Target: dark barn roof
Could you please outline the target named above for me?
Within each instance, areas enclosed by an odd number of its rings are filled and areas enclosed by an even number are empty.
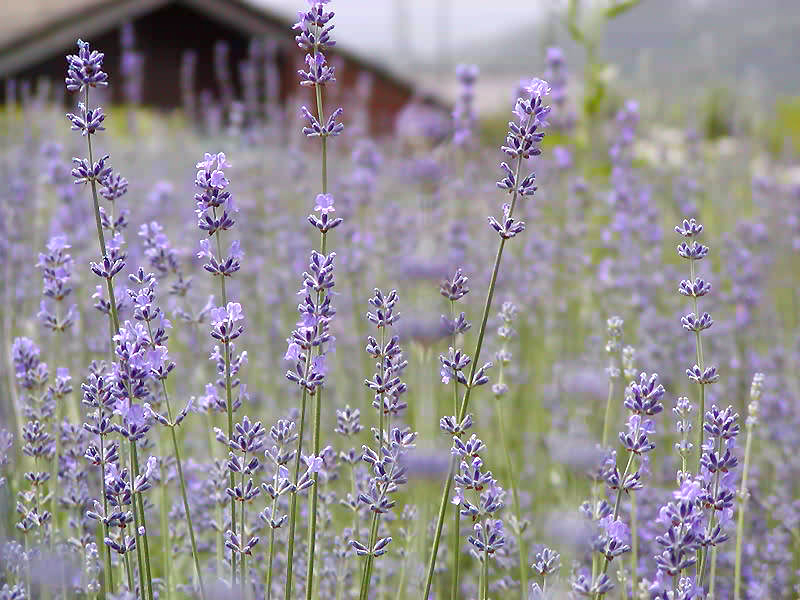
[[[255,38],[273,40],[277,49],[277,62],[281,77],[280,97],[284,99],[298,90],[296,71],[304,54],[294,43],[291,22],[240,0],[29,0],[15,2],[0,12],[5,22],[0,24],[0,79],[35,82],[43,78],[54,81],[56,90],[62,90],[66,65],[65,54],[76,52],[75,40],[81,37],[106,54],[105,64],[111,80],[112,101],[122,101],[122,79],[118,70],[122,51],[119,30],[126,23],[132,23],[136,34],[136,48],[144,57],[142,104],[169,109],[181,104],[180,65],[185,50],[196,51],[195,91],[206,89],[218,92],[213,69],[213,45],[220,40],[227,42],[230,48],[229,67],[239,90],[237,65],[247,58],[250,41]],[[360,73],[369,73],[373,81],[368,103],[373,127],[384,128],[415,94],[412,84],[381,67],[337,47],[330,58],[337,66],[338,85],[333,93],[348,95],[353,92]],[[0,89],[0,98],[5,97],[6,89]]]

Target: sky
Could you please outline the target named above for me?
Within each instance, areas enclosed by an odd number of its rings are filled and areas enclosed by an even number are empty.
[[[400,70],[409,64],[435,62],[443,55],[449,62],[459,62],[455,52],[469,43],[498,37],[504,29],[518,31],[520,24],[537,21],[562,4],[563,0],[336,0],[332,6],[335,13],[336,39],[346,40],[347,48],[366,55],[374,54]],[[306,0],[249,0],[291,16],[306,5]]]

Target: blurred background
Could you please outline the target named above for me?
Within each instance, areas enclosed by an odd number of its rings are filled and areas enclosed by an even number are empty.
[[[795,599],[800,585],[800,459],[800,343],[800,11],[795,0],[334,0],[336,45],[326,56],[336,70],[336,84],[324,87],[324,118],[341,106],[344,132],[332,142],[324,171],[343,223],[331,237],[337,254],[336,353],[331,351],[322,424],[325,442],[344,450],[368,441],[373,395],[362,383],[373,371],[372,358],[364,353],[366,301],[375,286],[400,290],[402,319],[397,328],[406,357],[409,407],[402,419],[420,435],[405,500],[419,507],[389,526],[408,555],[407,565],[389,561],[379,597],[401,597],[425,576],[427,528],[436,513],[452,440],[438,431],[438,419],[453,410],[452,389],[441,384],[440,357],[450,345],[473,349],[498,241],[486,222],[510,196],[496,186],[512,105],[535,76],[552,84],[550,122],[540,155],[517,163],[525,173],[535,172],[538,191],[518,206],[529,229],[505,251],[480,363],[514,352],[502,376],[509,393],[491,398],[488,388],[474,404],[475,430],[491,444],[486,461],[515,495],[506,549],[493,576],[496,589],[526,589],[515,580],[518,549],[523,581],[534,549],[547,542],[563,553],[563,573],[591,547],[576,508],[593,492],[603,435],[624,429],[623,386],[606,377],[620,366],[622,346],[635,350],[635,371],[658,372],[668,392],[647,485],[637,505],[622,503],[623,517],[643,532],[638,564],[629,572],[652,577],[659,509],[675,487],[677,433],[671,410],[681,393],[696,401],[697,389],[684,375],[695,359],[695,341],[679,325],[690,304],[675,291],[688,270],[675,253],[675,225],[686,217],[701,220],[711,252],[701,267],[715,288],[700,304],[716,320],[704,349],[722,375],[707,399],[747,414],[754,371],[768,374],[757,438],[745,560],[746,600]],[[80,37],[105,54],[108,88],[91,88],[90,106],[102,106],[108,117],[94,147],[126,180],[104,197],[102,226],[129,267],[158,270],[159,300],[173,324],[169,348],[180,374],[169,379],[177,399],[195,398],[196,411],[181,428],[197,506],[207,524],[226,501],[226,473],[206,479],[221,448],[208,434],[224,421],[214,402],[216,364],[208,335],[208,312],[220,298],[216,281],[204,272],[194,203],[196,164],[208,151],[225,151],[232,165],[226,170],[239,212],[226,242],[240,242],[246,257],[227,290],[246,309],[247,329],[240,342],[253,361],[242,373],[243,413],[270,424],[279,416],[297,420],[298,391],[286,377],[287,336],[297,321],[297,288],[319,234],[306,220],[319,188],[321,143],[300,133],[310,122],[298,109],[317,106],[312,88],[297,85],[304,58],[291,30],[307,0],[0,0],[0,267],[4,272],[0,318],[4,362],[0,367],[0,423],[18,432],[27,408],[10,349],[17,335],[36,340],[50,365],[70,368],[76,391],[90,364],[108,352],[102,289],[86,265],[97,260],[96,220],[86,187],[73,185],[71,157],[86,156],[86,138],[71,130],[63,114],[85,97],[64,90],[66,60]],[[77,311],[74,323],[54,332],[42,297],[41,252],[66,243]],[[477,325],[456,340],[438,286],[459,266],[475,290],[457,308]],[[191,571],[182,518],[161,525],[159,564],[175,539],[183,540],[174,575],[160,565],[171,598]],[[321,528],[326,555],[338,550],[351,514],[326,492],[332,525]],[[333,436],[337,408],[362,407],[365,430],[351,440]],[[347,557],[319,575],[328,588],[358,579]],[[720,554],[720,598],[731,598],[733,539]],[[79,489],[71,516],[90,504],[90,487],[64,469],[57,484]],[[222,556],[222,529],[202,531],[204,562]],[[14,528],[12,494],[0,497],[0,539]],[[346,495],[351,475],[330,467],[332,491]],[[499,310],[507,300],[519,307],[514,338]],[[479,577],[473,561],[463,587],[472,594]],[[121,318],[131,318],[131,306],[120,280]],[[624,335],[607,325],[614,314],[624,319]],[[437,589],[450,589],[449,573],[437,574]],[[354,469],[353,481],[365,487],[368,471]],[[91,537],[93,529],[76,519],[75,531]],[[9,467],[13,485],[28,485]],[[178,506],[166,491],[161,507]],[[253,531],[267,526],[253,517]]]
[[[453,67],[460,63],[475,63],[481,70],[474,91],[474,105],[482,116],[505,112],[520,78],[543,73],[546,47],[560,46],[570,71],[569,84],[571,91],[599,109],[603,102],[611,113],[634,89],[645,116],[658,115],[660,121],[683,125],[689,120],[712,137],[729,133],[732,128],[758,128],[778,145],[798,133],[798,94],[800,90],[800,11],[795,0],[767,0],[755,4],[746,0],[597,0],[538,2],[520,0],[348,0],[335,6],[340,71],[353,87],[359,71],[393,85],[376,87],[385,92],[372,114],[394,115],[414,95],[449,106],[459,93]],[[118,89],[116,99],[174,108],[192,90],[207,102],[241,96],[250,79],[270,78],[260,64],[271,59],[281,72],[272,82],[285,101],[302,57],[287,31],[303,1],[294,0],[33,0],[26,2],[5,2],[0,9],[0,77],[7,82],[1,96],[61,94],[60,85],[50,90],[44,80],[60,81],[64,55],[79,34],[102,46],[113,64],[120,61],[130,80],[127,90]],[[213,46],[221,40],[228,47],[214,55]],[[126,40],[119,32],[126,23],[131,28]]]

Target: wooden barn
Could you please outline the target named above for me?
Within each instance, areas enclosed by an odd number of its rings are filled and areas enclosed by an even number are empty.
[[[64,92],[65,54],[75,52],[77,38],[83,38],[105,53],[105,68],[111,78],[111,102],[133,102],[166,110],[178,108],[193,110],[206,101],[229,107],[234,101],[252,112],[271,101],[277,105],[298,92],[297,72],[305,54],[295,45],[291,22],[245,0],[13,0],[0,8],[0,77],[5,83],[0,90],[0,101],[17,101],[44,96],[58,100]],[[398,112],[414,98],[414,86],[380,66],[337,47],[328,56],[337,69],[337,84],[329,91],[350,107],[356,101],[369,108],[370,127],[374,132],[391,126]],[[306,0],[297,0],[302,9]]]

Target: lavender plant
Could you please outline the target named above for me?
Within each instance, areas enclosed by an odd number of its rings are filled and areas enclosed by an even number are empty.
[[[744,536],[744,521],[749,493],[747,485],[749,470],[751,459],[753,432],[758,421],[759,405],[763,391],[764,373],[756,373],[753,377],[750,393],[750,402],[748,406],[748,416],[746,420],[746,438],[741,483],[738,495],[739,503],[737,526],[734,578],[734,600],[738,600],[741,596],[741,582],[742,548]]]
[[[294,37],[298,46],[307,52],[305,59],[307,71],[299,70],[300,85],[314,88],[316,103],[316,117],[305,106],[301,110],[308,123],[302,133],[308,137],[319,137],[321,144],[321,190],[314,209],[321,216],[309,215],[308,222],[321,232],[320,254],[312,253],[311,262],[316,265],[317,272],[311,271],[316,279],[307,278],[303,285],[316,291],[316,302],[310,295],[306,295],[307,310],[298,309],[308,317],[302,324],[306,331],[297,330],[298,336],[310,334],[311,342],[305,350],[305,364],[298,382],[302,385],[301,414],[295,470],[295,487],[299,487],[299,462],[302,452],[306,396],[316,390],[313,433],[313,457],[319,457],[321,442],[321,386],[326,370],[326,359],[322,345],[330,339],[326,331],[323,336],[316,336],[317,320],[320,316],[324,319],[320,325],[326,329],[333,314],[328,291],[333,285],[332,269],[335,253],[327,254],[327,232],[341,223],[342,219],[329,216],[335,210],[333,196],[328,193],[327,147],[328,137],[340,135],[344,127],[337,120],[343,112],[341,108],[333,110],[326,121],[323,102],[323,87],[336,81],[334,67],[328,66],[324,52],[336,44],[329,34],[334,27],[330,22],[335,14],[324,7],[329,0],[311,1],[309,10],[299,13],[299,21],[292,27],[298,34]],[[311,490],[308,542],[309,552],[306,577],[306,599],[310,600],[313,592],[318,493],[316,484]],[[296,521],[296,490],[291,496],[286,582],[286,598],[292,597],[294,536]],[[312,346],[317,349],[317,357],[312,360],[311,354]],[[317,469],[312,479],[317,482]],[[305,382],[313,383],[310,390]],[[296,373],[300,375],[299,364]]]
[[[223,352],[219,353],[219,347],[215,346],[210,358],[215,362],[219,376],[218,385],[225,388],[225,404],[227,416],[227,440],[233,437],[233,413],[241,403],[241,391],[236,402],[233,397],[235,370],[246,358],[246,354],[236,357],[232,342],[244,332],[243,326],[237,323],[243,319],[241,304],[228,301],[226,278],[240,270],[242,253],[238,239],[231,242],[228,254],[223,254],[222,232],[229,230],[235,225],[234,216],[237,211],[232,195],[227,189],[229,182],[223,170],[231,166],[227,161],[225,153],[205,154],[204,160],[198,163],[195,184],[201,191],[195,194],[198,228],[206,232],[208,237],[201,240],[197,258],[208,260],[202,267],[214,277],[219,277],[222,306],[212,310],[211,337],[222,344]],[[230,536],[236,536],[236,505],[233,497],[230,502]],[[236,585],[237,569],[237,556],[234,552],[231,556],[231,585]],[[229,488],[235,488],[234,472],[229,473]],[[215,238],[216,252],[211,245],[211,236]]]
[[[367,353],[376,360],[376,372],[371,380],[365,380],[365,385],[376,393],[372,405],[378,412],[379,427],[372,430],[377,443],[377,450],[363,445],[362,460],[371,465],[372,473],[365,493],[360,494],[358,500],[369,508],[372,515],[369,539],[367,545],[355,539],[350,542],[358,555],[366,557],[360,595],[361,600],[367,600],[371,581],[374,559],[384,554],[392,540],[389,536],[378,539],[380,516],[389,512],[395,503],[391,495],[397,493],[401,485],[407,483],[406,468],[402,463],[407,452],[413,448],[417,433],[406,428],[391,425],[392,416],[396,417],[407,408],[406,402],[401,399],[407,388],[400,377],[407,364],[399,344],[399,339],[396,335],[387,341],[387,327],[391,327],[399,318],[399,313],[394,310],[398,294],[394,289],[386,295],[376,288],[369,303],[373,311],[367,313],[367,318],[380,332],[380,342],[370,335],[366,349]]]
[[[794,155],[765,149],[754,128],[740,127],[720,142],[662,127],[679,116],[680,91],[670,99],[675,110],[659,111],[652,96],[599,94],[603,73],[589,72],[584,115],[572,111],[565,52],[550,48],[544,56],[553,112],[543,105],[544,83],[524,81],[506,143],[500,186],[510,201],[482,232],[468,226],[482,215],[488,168],[480,139],[493,128],[472,67],[457,68],[453,111],[416,96],[400,113],[392,132],[386,82],[333,48],[330,2],[311,0],[300,14],[293,33],[301,50],[299,90],[287,97],[281,79],[297,57],[274,40],[251,39],[248,49],[221,39],[208,66],[203,49],[185,55],[180,86],[185,113],[166,117],[146,105],[151,77],[130,26],[121,30],[119,74],[135,131],[95,107],[108,80],[103,56],[82,42],[68,64],[67,87],[81,95],[68,120],[81,137],[59,130],[47,86],[20,80],[6,84],[0,194],[0,252],[5,282],[0,310],[0,598],[168,600],[209,597],[399,600],[408,596],[494,598],[620,597],[625,599],[794,598],[798,580],[798,415],[797,276]],[[691,301],[680,322],[693,336],[673,336],[679,298],[660,293],[677,271],[663,252],[667,222],[682,214],[680,256],[691,264],[679,291]],[[708,296],[698,214],[713,225],[723,251],[712,259],[719,296]],[[180,208],[187,154],[199,156],[194,215]],[[647,366],[675,396],[669,433],[651,423],[667,392],[638,369]],[[523,232],[521,196],[534,193],[533,163],[547,201],[525,206],[526,242],[506,243]],[[537,161],[546,118],[558,132],[551,161]],[[328,153],[328,138],[342,133],[340,103],[353,115],[340,153]],[[689,352],[696,356],[687,375],[696,397],[675,376]],[[713,324],[699,297],[717,298],[713,339],[702,333]],[[616,447],[611,437],[622,401],[629,411]],[[491,384],[493,403],[468,403],[483,384]],[[489,281],[485,298],[467,293],[477,279]],[[376,284],[389,291],[372,294],[367,319],[359,306]],[[285,136],[302,121],[306,145]],[[436,284],[447,305],[440,319],[433,298]],[[338,226],[342,241],[333,254],[328,233]],[[108,154],[124,161],[125,177],[112,169]],[[274,378],[282,358],[288,362],[287,378]],[[706,363],[710,347],[724,380]],[[482,351],[489,334],[494,372]],[[64,160],[83,143],[85,159]],[[493,306],[496,294],[519,305]],[[308,221],[317,239],[296,229]],[[742,411],[746,443],[737,443]],[[362,363],[367,385],[352,373]],[[203,155],[212,144],[230,151]],[[204,376],[203,353],[215,372]],[[763,102],[747,115],[760,120]],[[482,318],[474,333],[467,315]],[[447,444],[435,439],[437,420]]]
[[[699,404],[697,429],[698,462],[697,472],[699,473],[702,456],[703,434],[703,420],[705,413],[705,386],[716,382],[719,377],[714,366],[705,368],[701,332],[713,326],[713,320],[707,311],[700,316],[698,306],[698,299],[711,291],[711,284],[696,275],[696,261],[702,260],[708,255],[709,249],[695,239],[702,231],[704,227],[692,219],[688,220],[684,219],[683,224],[675,227],[675,231],[682,236],[690,239],[690,243],[682,242],[677,249],[678,255],[688,261],[690,266],[690,279],[681,281],[679,288],[680,294],[691,298],[693,311],[682,318],[681,322],[684,328],[695,335],[696,359],[696,364],[686,371],[687,377],[699,386]]]
[[[484,373],[486,364],[478,370],[478,363],[503,253],[506,241],[525,230],[524,222],[514,220],[513,215],[518,197],[532,195],[536,190],[533,172],[520,181],[520,174],[523,160],[542,153],[538,145],[544,137],[542,130],[547,124],[545,120],[550,108],[543,104],[543,98],[550,92],[547,83],[539,79],[533,79],[525,91],[530,97],[517,99],[513,112],[518,122],[510,122],[506,145],[500,148],[517,162],[514,171],[505,163],[500,164],[506,176],[496,184],[501,189],[507,190],[512,197],[511,203],[503,205],[503,219],[499,221],[493,217],[489,217],[489,226],[498,233],[500,240],[491,275],[469,376],[464,380],[465,390],[457,413],[452,422],[459,424],[466,418],[471,391],[482,378],[488,381]],[[426,600],[430,593],[441,534],[451,487],[451,477],[447,478],[441,499],[436,528],[430,554],[423,597]]]

